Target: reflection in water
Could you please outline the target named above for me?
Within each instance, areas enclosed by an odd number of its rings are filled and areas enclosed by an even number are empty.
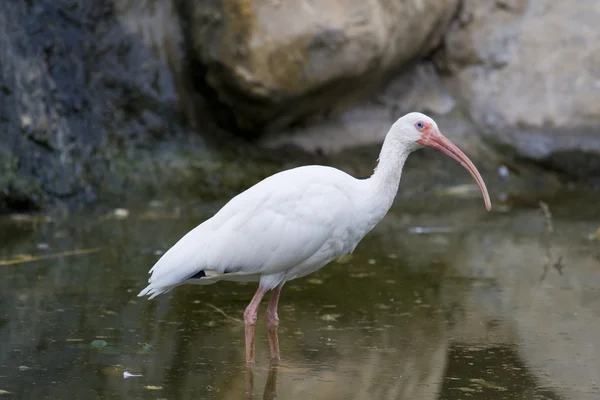
[[[262,398],[266,400],[271,400],[277,398],[277,377],[279,365],[278,361],[272,361],[269,368],[267,377]],[[248,367],[246,369],[246,373],[244,398],[248,400],[254,399],[254,368]]]
[[[395,210],[364,240],[351,259],[327,267],[310,277],[289,282],[280,313],[283,321],[278,338],[283,357],[279,366],[269,365],[269,346],[264,324],[257,324],[257,365],[249,371],[244,364],[244,326],[238,321],[255,287],[229,282],[201,288],[183,287],[152,303],[135,297],[157,255],[213,210],[198,208],[194,219],[160,218],[164,213],[133,212],[124,220],[88,216],[57,222],[0,221],[3,244],[0,255],[3,260],[20,254],[45,255],[78,249],[101,248],[98,252],[0,266],[0,389],[17,398],[197,398],[424,399],[598,399],[598,366],[600,318],[600,257],[598,242],[587,237],[597,229],[598,209],[577,220],[570,210],[551,203],[554,221],[550,256],[555,260],[562,256],[562,271],[551,268],[542,276],[547,250],[546,226],[542,212],[524,210],[482,217],[465,209],[440,210],[438,214],[409,215]],[[411,235],[409,228],[416,226],[452,228]],[[124,370],[143,376],[123,379]]]
[[[519,357],[516,347],[493,344],[486,347],[478,347],[450,346],[448,354],[448,360],[440,396],[440,400],[451,400],[465,396],[476,399],[503,398],[502,394],[507,394],[507,398],[521,399],[526,398],[556,400],[561,398],[551,391],[537,386],[534,377],[526,373],[527,369]]]

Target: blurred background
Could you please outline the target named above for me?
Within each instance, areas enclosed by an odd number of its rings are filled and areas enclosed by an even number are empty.
[[[508,399],[597,399],[600,395],[600,206],[600,2],[594,0],[134,0],[5,0],[0,2],[0,345],[0,394],[16,398],[248,398],[278,394],[281,398]],[[413,110],[433,116],[443,132],[474,161],[488,185],[494,209],[486,214],[479,190],[459,165],[434,151],[422,150],[409,157],[396,202],[388,217],[358,247],[353,257],[286,286],[282,296],[282,368],[269,370],[265,331],[258,331],[259,368],[251,375],[243,368],[243,335],[238,320],[256,287],[233,283],[179,289],[150,302],[134,297],[145,285],[148,268],[182,235],[218,210],[230,197],[278,170],[313,163],[332,165],[361,178],[370,176],[385,134],[396,119]],[[142,376],[124,379],[124,371]]]

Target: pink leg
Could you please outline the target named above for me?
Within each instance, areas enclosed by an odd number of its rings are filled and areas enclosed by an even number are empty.
[[[245,346],[246,364],[253,364],[255,360],[254,359],[254,328],[257,318],[258,307],[265,293],[265,291],[259,286],[253,298],[247,307],[244,313],[245,333]]]
[[[280,359],[280,355],[278,339],[278,332],[277,332],[279,321],[277,309],[280,293],[283,286],[283,282],[273,290],[272,296],[268,304],[266,312],[266,323],[268,330],[269,342],[271,358],[272,362],[278,362]]]
[[[266,312],[266,320],[267,328],[271,329],[275,329],[278,327],[279,321],[277,309],[278,307],[278,303],[282,287],[283,287],[283,283],[278,286],[272,290],[272,296],[269,301]]]

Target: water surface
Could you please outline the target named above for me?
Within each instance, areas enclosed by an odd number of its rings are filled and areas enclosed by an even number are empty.
[[[254,284],[221,282],[208,287],[184,286],[152,301],[135,297],[145,285],[148,270],[160,255],[183,234],[217,210],[222,203],[142,204],[137,208],[103,215],[78,215],[62,217],[13,216],[2,219],[0,259],[0,397],[31,399],[57,398],[172,399],[185,398],[382,399],[599,399],[600,305],[600,212],[591,196],[567,194],[548,202],[550,215],[534,204],[524,207],[497,207],[494,213],[486,213],[480,199],[434,200],[407,208],[401,200],[349,258],[285,285],[280,304],[282,365],[270,367],[262,307],[257,328],[257,366],[249,372],[244,365],[242,313],[256,288]]]

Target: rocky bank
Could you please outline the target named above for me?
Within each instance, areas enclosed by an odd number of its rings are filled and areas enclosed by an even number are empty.
[[[248,175],[247,161],[237,153],[227,159],[219,142],[232,142],[231,132],[246,138],[260,138],[259,144],[275,147],[290,143],[331,153],[379,142],[394,119],[409,110],[420,110],[436,116],[448,136],[475,155],[494,155],[492,163],[526,159],[586,182],[597,182],[600,170],[600,31],[596,28],[600,10],[595,0],[561,3],[548,0],[342,0],[285,2],[278,0],[146,0],[142,1],[34,0],[0,4],[0,212],[80,206],[129,198],[131,194],[162,197],[168,189],[179,196],[207,187],[221,187],[227,174]],[[253,141],[241,147],[255,150]]]

